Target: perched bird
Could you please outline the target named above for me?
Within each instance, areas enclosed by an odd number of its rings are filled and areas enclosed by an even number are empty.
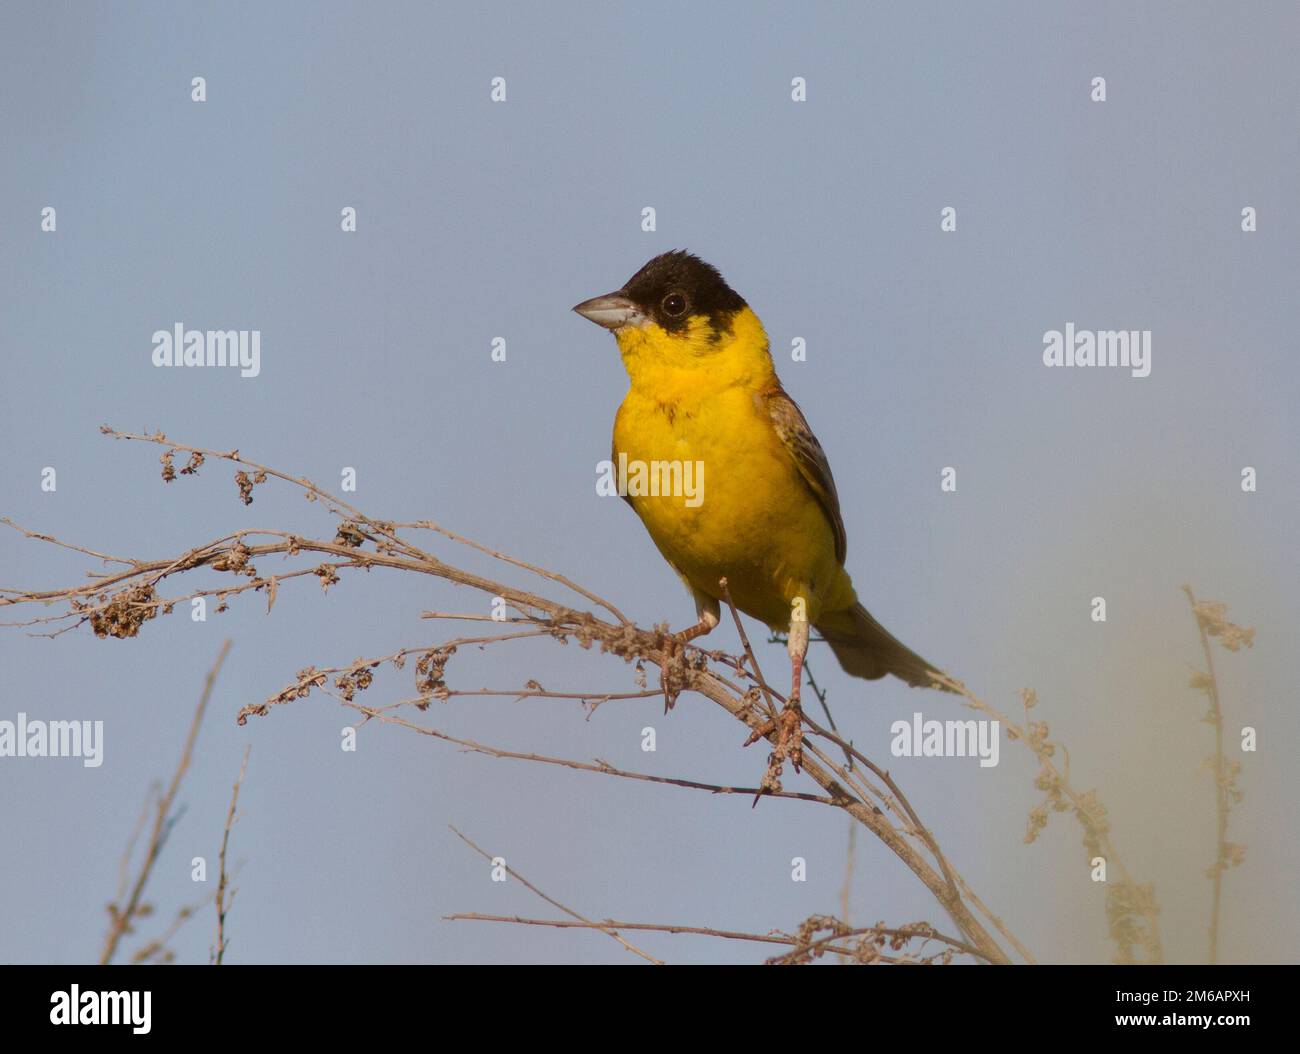
[[[798,765],[799,695],[810,624],[820,632],[847,673],[871,680],[891,673],[912,686],[935,686],[929,672],[935,668],[888,633],[859,602],[845,568],[846,534],[828,459],[799,408],[780,385],[760,319],[712,266],[683,250],[655,256],[617,291],[582,302],[573,310],[614,333],[631,385],[613,423],[613,464],[641,469],[641,486],[627,486],[625,495],[663,556],[695,597],[698,623],[675,636],[685,642],[710,632],[718,624],[723,578],[736,608],[787,634],[793,685],[781,729],[781,744],[795,738],[790,754]],[[669,486],[647,486],[684,479],[701,485],[699,495],[684,496]]]

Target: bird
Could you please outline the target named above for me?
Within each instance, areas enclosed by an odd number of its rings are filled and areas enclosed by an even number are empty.
[[[614,334],[630,385],[614,419],[611,465],[619,465],[620,491],[640,519],[661,555],[686,585],[695,602],[697,623],[672,636],[680,645],[707,634],[718,625],[722,600],[787,636],[792,688],[777,722],[778,752],[791,758],[797,771],[801,760],[800,691],[811,626],[820,633],[847,674],[873,681],[890,674],[912,686],[944,688],[931,674],[939,669],[894,638],[860,602],[846,568],[847,536],[829,460],[806,419],[777,376],[767,336],[759,317],[713,266],[686,250],[657,254],[616,291],[578,303],[572,310]],[[699,494],[682,494],[682,481],[694,483]]]

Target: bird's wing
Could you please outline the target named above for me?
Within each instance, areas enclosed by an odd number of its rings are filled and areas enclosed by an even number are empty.
[[[615,440],[611,439],[611,465],[618,466],[618,458],[617,445]],[[635,508],[630,496],[626,493],[622,493],[621,497],[630,507]]]
[[[774,378],[756,393],[777,434],[792,457],[801,475],[823,508],[830,522],[834,534],[836,557],[841,564],[845,561],[847,541],[836,489],[829,463],[824,451],[799,408],[782,387],[778,379]]]

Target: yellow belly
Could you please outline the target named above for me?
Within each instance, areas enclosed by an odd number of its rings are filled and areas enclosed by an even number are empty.
[[[788,627],[793,600],[805,598],[809,621],[815,622],[819,613],[849,607],[853,602],[852,585],[836,559],[833,532],[825,512],[801,476],[793,460],[750,393],[742,388],[729,388],[692,405],[679,403],[667,408],[633,389],[620,408],[614,427],[614,457],[626,456],[628,465],[675,462],[697,465],[698,500],[684,494],[630,494],[630,501],[662,554],[695,589],[721,600],[719,579],[725,576],[736,607],[774,627]]]

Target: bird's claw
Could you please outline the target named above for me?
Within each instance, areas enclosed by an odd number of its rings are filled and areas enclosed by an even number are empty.
[[[664,695],[664,711],[665,715],[672,709],[683,685],[682,672],[682,659],[687,641],[683,634],[670,632],[666,628],[659,631],[656,636],[656,647],[663,657],[660,665],[662,686]]]
[[[788,757],[796,773],[801,771],[803,758],[802,753],[802,713],[798,701],[796,700],[784,708],[778,718],[778,737],[775,752],[779,759]]]
[[[683,642],[681,634],[663,631],[657,635],[656,645],[666,658],[670,660],[676,658],[683,649]]]
[[[782,710],[779,715],[751,732],[743,746],[748,746],[774,733],[777,737],[774,749],[769,758],[768,771],[763,780],[763,788],[779,789],[779,776],[785,760],[789,759],[796,773],[800,772],[803,760],[802,749],[802,714],[798,699],[794,697]]]

